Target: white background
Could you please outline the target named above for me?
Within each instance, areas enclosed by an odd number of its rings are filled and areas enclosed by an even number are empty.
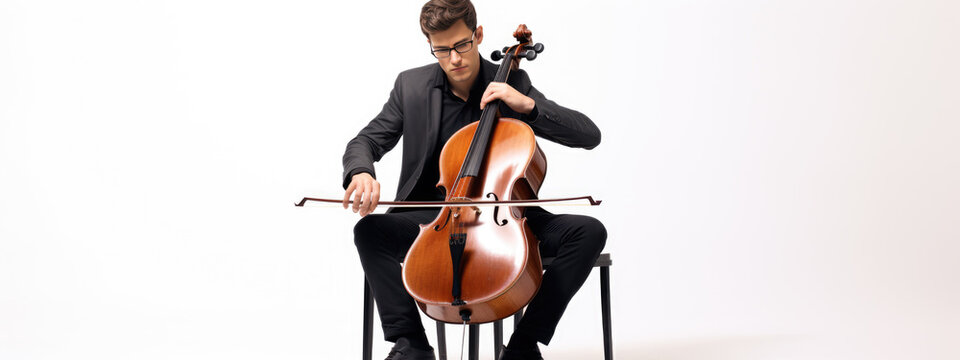
[[[597,216],[607,225],[612,256],[614,335],[618,359],[957,359],[960,334],[960,225],[960,84],[960,5],[954,1],[581,1],[477,1],[477,12],[486,34],[482,55],[512,42],[510,34],[518,23],[526,23],[547,49],[538,60],[522,65],[546,96],[589,115],[603,131],[603,144],[590,152],[542,142],[551,164],[542,197],[589,194],[605,201],[599,209],[554,208]],[[293,207],[302,196],[341,197],[340,159],[345,143],[380,110],[398,72],[433,61],[417,23],[421,2],[213,1],[83,1],[1,0],[0,5],[0,359],[354,359],[360,356],[361,271],[351,237],[356,214],[334,209]],[[545,354],[548,359],[596,359],[601,355],[598,278],[596,271],[570,306]],[[400,146],[377,165],[386,198],[395,193]],[[460,327],[447,326],[452,356],[458,356]],[[376,359],[390,348],[376,331]],[[485,326],[482,352],[490,354],[489,327]]]

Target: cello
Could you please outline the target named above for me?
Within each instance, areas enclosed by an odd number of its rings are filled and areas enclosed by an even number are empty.
[[[402,274],[404,285],[422,310],[433,319],[450,323],[481,323],[499,320],[516,312],[528,303],[537,292],[542,274],[537,240],[525,223],[523,208],[529,206],[554,205],[576,205],[599,206],[602,202],[590,196],[549,199],[539,199],[537,195],[546,173],[546,158],[537,144],[532,130],[527,124],[515,119],[499,118],[500,100],[495,100],[486,105],[479,120],[459,130],[445,144],[440,157],[440,178],[437,185],[445,192],[445,201],[380,201],[380,205],[395,207],[442,207],[434,222],[420,226],[420,233],[408,252]],[[514,34],[519,43],[491,54],[494,61],[503,59],[493,81],[506,82],[509,72],[518,67],[520,59],[534,60],[543,49],[543,44],[530,45],[531,32],[521,24]],[[305,207],[308,202],[339,206],[344,200],[304,197],[294,206]]]
[[[479,120],[459,129],[444,145],[439,158],[440,179],[437,185],[444,193],[446,203],[434,221],[420,226],[420,232],[406,256],[402,272],[404,286],[424,313],[438,321],[469,324],[492,322],[514,314],[530,302],[539,289],[542,273],[538,242],[523,216],[523,207],[500,203],[490,211],[481,210],[476,203],[508,201],[522,202],[536,198],[546,173],[546,159],[529,125],[517,119],[499,117],[500,99],[486,105]],[[519,43],[492,54],[493,60],[502,60],[493,82],[506,82],[511,70],[517,69],[521,59],[534,60],[543,49],[543,44],[531,45],[531,33],[522,23],[513,35]]]

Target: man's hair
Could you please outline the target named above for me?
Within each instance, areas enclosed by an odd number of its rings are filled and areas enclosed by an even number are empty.
[[[426,37],[431,33],[447,30],[459,20],[463,20],[465,24],[471,31],[476,30],[476,13],[473,5],[470,0],[429,0],[422,8],[420,18],[420,25],[422,31]]]

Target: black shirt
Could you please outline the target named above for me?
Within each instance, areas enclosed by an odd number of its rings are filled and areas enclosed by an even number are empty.
[[[444,75],[440,130],[434,152],[428,158],[421,175],[407,200],[432,201],[444,201],[444,195],[436,186],[439,180],[439,157],[444,145],[456,131],[469,124],[480,119],[482,112],[480,108],[480,99],[488,84],[484,79],[483,66],[479,66],[479,72],[466,101],[461,99],[453,93],[448,80]]]

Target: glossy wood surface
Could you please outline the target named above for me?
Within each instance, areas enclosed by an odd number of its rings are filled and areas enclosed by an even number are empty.
[[[461,323],[460,310],[467,309],[471,312],[470,324],[494,321],[509,316],[527,304],[537,292],[542,272],[537,241],[522,217],[522,209],[506,206],[479,209],[466,206],[444,208],[433,222],[421,226],[420,234],[410,249],[404,263],[403,278],[406,288],[426,314],[436,320],[453,323]],[[546,170],[546,160],[536,143],[533,132],[528,125],[515,119],[501,118],[495,126],[481,171],[477,177],[458,178],[461,165],[476,131],[477,122],[462,128],[449,139],[441,153],[439,186],[445,189],[447,201],[466,200],[503,200],[535,197]],[[462,300],[467,304],[460,306],[452,306],[453,267],[450,252],[450,237],[451,233],[465,233],[467,238],[462,263]]]

